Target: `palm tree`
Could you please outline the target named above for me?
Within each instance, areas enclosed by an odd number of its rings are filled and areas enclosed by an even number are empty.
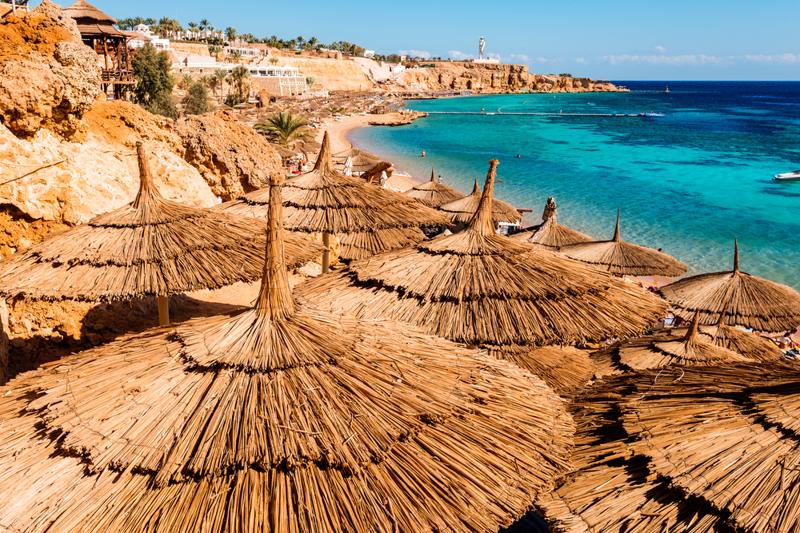
[[[202,19],[199,23],[199,29],[202,31],[210,30],[211,29],[211,25],[209,20],[207,19]]]
[[[215,85],[219,87],[220,91],[220,103],[224,102],[224,87],[225,81],[227,77],[227,72],[221,69],[216,71],[212,77],[216,80]]]
[[[243,66],[236,66],[230,73],[230,84],[232,88],[228,96],[228,104],[234,106],[246,102],[247,98],[248,98],[249,88],[246,81],[249,76],[249,70]]]
[[[236,40],[237,36],[237,30],[233,27],[227,27],[225,31],[226,37],[229,43],[232,43]]]
[[[269,141],[285,146],[289,146],[300,140],[305,140],[311,137],[311,132],[305,119],[301,117],[295,116],[285,111],[271,117],[265,122],[261,122],[254,125],[254,129],[266,136]]]

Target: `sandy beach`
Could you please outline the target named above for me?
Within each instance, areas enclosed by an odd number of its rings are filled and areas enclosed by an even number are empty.
[[[381,127],[379,126],[370,126],[369,122],[382,121],[388,121],[397,116],[396,112],[387,114],[353,115],[345,116],[338,120],[332,119],[323,123],[318,132],[317,141],[321,142],[324,131],[329,133],[334,153],[344,151],[356,147],[349,137],[354,130],[364,127]],[[395,167],[395,171],[386,184],[387,188],[398,191],[405,191],[424,181],[424,179],[404,174]]]

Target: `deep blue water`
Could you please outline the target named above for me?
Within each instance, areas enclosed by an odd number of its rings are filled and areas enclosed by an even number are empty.
[[[661,113],[664,117],[634,118],[506,116],[500,115],[432,115],[409,126],[394,128],[365,128],[352,133],[355,144],[385,156],[414,175],[427,176],[433,164],[448,184],[469,192],[474,177],[484,178],[489,158],[500,158],[498,196],[520,206],[535,209],[528,221],[537,220],[547,195],[557,196],[560,221],[599,238],[611,238],[616,208],[621,207],[623,239],[660,248],[689,264],[692,273],[729,268],[734,237],[740,240],[743,269],[800,288],[800,183],[775,183],[770,179],[777,173],[800,169],[800,82],[622,82],[633,92],[614,94],[528,94],[411,101],[408,107],[424,111],[460,111],[580,113]],[[429,157],[418,157],[423,148]]]

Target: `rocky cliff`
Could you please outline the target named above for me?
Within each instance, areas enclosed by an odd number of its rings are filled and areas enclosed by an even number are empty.
[[[62,14],[59,7],[46,0],[33,11],[7,16],[0,25],[0,122],[17,136],[31,137],[43,126],[62,137],[70,138],[81,132],[80,118],[88,110],[100,91],[100,71],[95,53],[82,43],[75,22]]]
[[[100,81],[95,53],[79,41],[73,21],[64,18],[59,8],[46,0],[39,8],[18,17],[11,16],[0,22],[0,258],[25,250],[54,232],[61,231],[132,201],[138,188],[138,171],[133,144],[143,139],[150,157],[150,164],[157,186],[166,197],[191,205],[210,206],[267,184],[271,172],[282,172],[279,155],[264,138],[226,112],[174,120],[152,115],[135,104],[98,98]],[[128,329],[152,325],[153,301],[98,306],[80,302],[43,302],[12,300],[5,324],[5,305],[0,303],[0,382],[10,339],[12,372],[26,369],[67,351],[95,343]]]
[[[585,78],[577,78],[566,76],[531,74],[526,65],[473,63],[469,62],[436,62],[424,67],[410,68],[393,79],[392,89],[409,91],[424,94],[454,91],[458,92],[469,91],[480,94],[530,92],[601,92],[620,91],[621,89],[608,82],[600,82]]]

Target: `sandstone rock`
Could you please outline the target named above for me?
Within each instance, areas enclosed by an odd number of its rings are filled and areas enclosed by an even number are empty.
[[[64,16],[56,5],[46,1],[31,12],[8,16],[0,27],[0,121],[17,136],[29,138],[42,128],[47,128],[65,138],[71,138],[82,130],[81,117],[89,108],[100,92],[100,70],[96,54],[82,43],[74,21]]]
[[[0,297],[0,385],[4,384],[8,378],[9,350],[10,346],[9,344],[8,329],[9,325],[8,320],[8,312],[5,300]]]
[[[247,192],[268,186],[270,176],[284,173],[280,156],[264,138],[254,130],[238,121],[232,113],[224,111],[218,113],[186,117],[179,120],[176,129],[182,141],[184,159],[199,171],[214,194],[225,200],[234,199]]]
[[[137,135],[134,129],[120,125],[122,142],[114,142],[102,135],[97,135],[90,131],[83,143],[64,141],[47,130],[41,130],[29,140],[16,138],[5,126],[0,125],[0,176],[14,180],[0,186],[0,205],[10,204],[29,219],[62,222],[69,224],[83,223],[100,213],[115,209],[133,200],[138,189],[138,170],[132,143],[135,138],[155,139],[168,134],[154,130],[147,135]],[[200,174],[181,157],[168,142],[148,140],[147,148],[151,156],[151,168],[160,190],[167,197],[191,205],[210,206],[219,201],[211,192]]]

